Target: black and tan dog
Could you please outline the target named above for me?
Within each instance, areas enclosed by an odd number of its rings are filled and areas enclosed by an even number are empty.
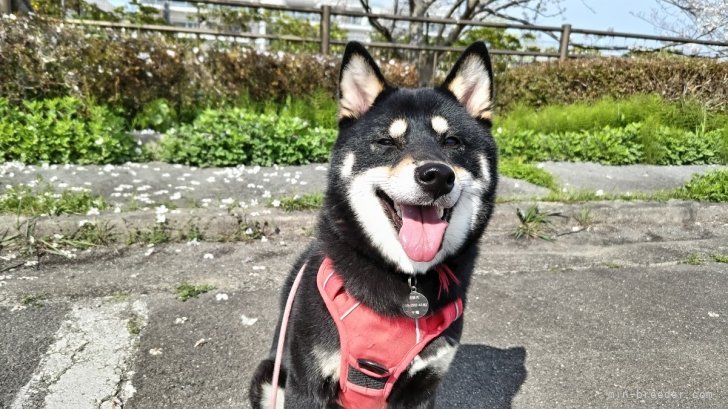
[[[277,331],[270,356],[260,364],[251,382],[250,397],[253,408],[269,408],[272,394],[277,394],[277,407],[295,408],[434,408],[435,393],[454,356],[463,327],[462,307],[478,250],[478,241],[492,213],[497,181],[497,150],[491,134],[491,113],[494,94],[492,68],[485,43],[474,43],[463,53],[442,85],[431,89],[401,89],[388,85],[370,54],[358,43],[349,43],[344,54],[340,78],[339,134],[331,156],[328,186],[316,238],[296,264],[283,290],[284,303],[297,273],[305,266],[291,313],[279,386],[271,386]],[[406,351],[386,362],[394,350]]]

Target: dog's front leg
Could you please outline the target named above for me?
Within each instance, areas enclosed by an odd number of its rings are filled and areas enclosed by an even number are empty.
[[[389,399],[388,409],[433,409],[435,404],[435,397],[436,391],[441,379],[440,375],[432,369],[424,369],[411,376],[400,378]]]

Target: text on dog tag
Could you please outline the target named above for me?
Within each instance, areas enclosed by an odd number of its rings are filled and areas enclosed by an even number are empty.
[[[424,316],[428,313],[429,309],[429,304],[427,298],[422,294],[416,291],[412,290],[409,294],[408,299],[402,306],[404,313],[409,317],[415,319],[420,318]]]

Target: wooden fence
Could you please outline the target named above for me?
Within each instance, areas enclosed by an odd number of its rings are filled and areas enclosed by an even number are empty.
[[[572,42],[572,35],[577,34],[591,36],[596,39],[609,38],[635,39],[661,43],[663,48],[684,45],[696,45],[706,47],[714,47],[724,54],[728,51],[728,42],[599,30],[574,28],[569,24],[554,26],[492,22],[426,17],[413,17],[395,14],[376,14],[333,7],[326,5],[319,7],[307,7],[264,4],[233,0],[188,0],[184,2],[193,4],[232,7],[289,12],[307,15],[317,15],[320,22],[319,37],[304,37],[288,35],[222,31],[214,29],[181,27],[169,25],[147,25],[118,22],[66,19],[65,22],[75,25],[174,33],[184,33],[194,35],[253,39],[282,40],[292,42],[318,43],[322,54],[329,54],[333,45],[344,45],[346,41],[331,39],[332,16],[358,17],[394,21],[416,22],[441,25],[483,27],[545,33],[550,37],[558,41],[558,48],[553,51],[539,51],[491,49],[493,55],[541,57],[563,61],[569,58],[589,57],[595,55],[578,51],[591,48],[598,51],[599,47],[590,47]],[[367,46],[375,48],[428,51],[437,54],[451,52],[461,52],[462,48],[439,45],[427,45],[381,42],[368,42]]]

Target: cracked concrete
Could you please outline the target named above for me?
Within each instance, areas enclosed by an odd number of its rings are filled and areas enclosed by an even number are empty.
[[[127,327],[127,317],[131,311],[146,318],[146,305],[140,301],[133,303],[98,299],[78,303],[73,306],[56,332],[54,340],[28,383],[20,390],[11,406],[12,409],[27,409],[36,408],[42,397],[44,407],[57,409],[112,408],[115,401],[123,403],[123,391],[127,396],[131,390],[130,386],[121,387],[125,379],[129,379],[130,364],[138,342],[138,336],[131,334]]]

